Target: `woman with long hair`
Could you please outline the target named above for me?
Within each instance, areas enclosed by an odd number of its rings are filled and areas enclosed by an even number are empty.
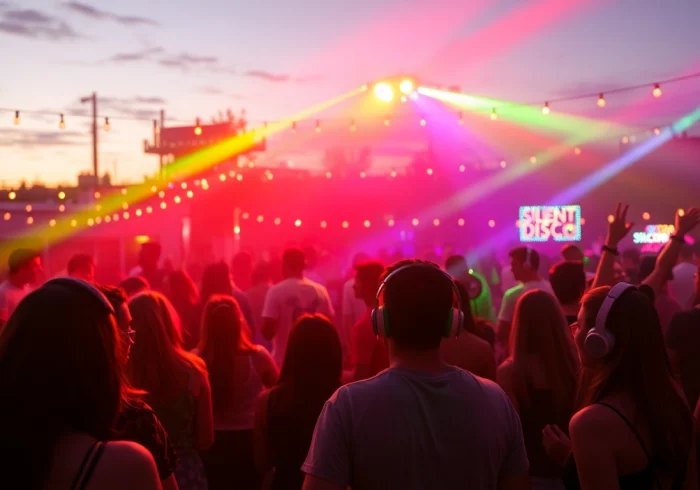
[[[171,272],[165,277],[165,293],[178,314],[181,323],[184,347],[187,351],[196,347],[199,343],[201,310],[199,307],[199,294],[197,286],[186,271],[179,269]]]
[[[264,388],[270,387],[277,383],[279,374],[273,359],[264,347],[251,343],[249,331],[236,300],[230,296],[214,295],[206,302],[202,322],[202,335],[198,353],[205,362],[207,367],[211,386],[215,436],[215,442],[205,456],[204,461],[210,489],[257,489],[260,481],[253,460],[253,434],[255,402]]]
[[[513,353],[498,369],[497,375],[498,383],[508,395],[520,416],[530,467],[531,484],[533,489],[552,489],[563,488],[563,467],[551,459],[543,447],[542,430],[549,425],[554,424],[566,428],[573,413],[577,374],[579,367],[573,340],[565,318],[555,297],[543,290],[533,290],[524,294],[516,304],[510,343]]]
[[[569,426],[573,456],[567,467],[566,487],[572,489],[663,489],[695,488],[695,464],[691,441],[693,422],[689,407],[672,377],[664,344],[660,322],[648,287],[636,288],[622,283],[613,288],[600,286],[584,295],[575,330],[575,341],[584,370],[579,393],[579,410],[572,419]],[[604,347],[599,341],[602,336],[608,339]]]
[[[271,485],[272,490],[299,490],[303,486],[304,474],[300,469],[308,452],[317,419],[325,403],[341,384],[342,366],[342,351],[337,329],[326,317],[318,314],[301,316],[291,330],[279,382],[276,387],[262,394],[258,401],[255,417],[255,462],[261,473],[274,469]]]
[[[161,488],[154,460],[146,449],[136,443],[120,441],[108,442],[127,387],[120,362],[125,357],[116,324],[116,313],[108,301],[96,288],[80,280],[62,278],[51,280],[23,299],[0,335],[0,435],[0,476],[3,488],[19,488],[33,490],[82,489],[86,490],[135,488],[152,490]]]
[[[153,409],[144,402],[143,398],[146,392],[135,389],[128,384],[123,391],[119,413],[112,432],[111,439],[116,440],[129,440],[142,445],[150,452],[155,461],[161,481],[163,490],[177,490],[178,486],[175,477],[175,467],[176,457],[174,449],[165,430]],[[120,359],[120,364],[124,369],[129,357],[131,348],[135,342],[135,332],[131,327],[132,318],[128,306],[128,301],[125,291],[120,288],[105,286],[98,286],[99,291],[103,294],[115,310],[117,327],[121,341],[122,349],[122,355]]]
[[[247,323],[251,329],[255,328],[255,320],[250,305],[246,296],[236,285],[233,281],[229,267],[223,260],[209,265],[205,269],[202,278],[200,299],[202,309],[211,296],[216,295],[224,295],[233,296],[239,304],[240,309]]]
[[[202,463],[197,451],[206,449],[213,443],[213,431],[210,387],[206,367],[202,359],[182,349],[182,339],[173,307],[162,294],[155,292],[145,292],[130,299],[129,306],[132,317],[132,325],[138,340],[133,346],[127,369],[129,378],[134,386],[147,392],[145,399],[155,412],[167,431],[177,453],[176,479],[181,490],[198,490],[208,488]]]

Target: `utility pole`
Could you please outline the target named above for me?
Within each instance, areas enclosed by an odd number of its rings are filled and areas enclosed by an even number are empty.
[[[93,154],[93,164],[94,184],[95,188],[99,187],[98,160],[98,144],[97,115],[97,93],[93,92],[91,96],[82,98],[80,103],[85,103],[92,102],[92,132]]]

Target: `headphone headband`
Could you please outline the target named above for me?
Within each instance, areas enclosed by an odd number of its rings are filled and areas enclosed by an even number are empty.
[[[607,330],[606,325],[609,314],[612,307],[619,298],[626,292],[631,289],[637,289],[634,285],[625,282],[621,282],[612,287],[608,293],[596,317],[596,322],[592,329],[602,332],[603,330]]]
[[[383,307],[379,305],[379,299],[382,292],[392,278],[402,271],[412,268],[420,268],[438,271],[451,283],[453,293],[456,295],[459,305],[459,309],[450,306],[447,324],[442,337],[458,336],[463,324],[464,319],[463,306],[463,299],[458,288],[450,275],[433,264],[423,263],[413,263],[401,267],[392,272],[383,279],[378,288],[375,299],[375,306],[372,312],[372,323],[374,334],[387,338],[391,336],[391,332],[388,311]]]
[[[66,289],[80,290],[88,293],[94,297],[108,313],[114,315],[116,318],[116,313],[112,305],[103,293],[90,283],[76,278],[68,277],[57,278],[51,279],[45,283],[42,287],[45,287],[49,285],[55,285],[60,286]]]
[[[379,301],[381,293],[392,278],[398,274],[398,273],[408,269],[415,268],[431,269],[439,272],[449,281],[452,287],[453,291],[457,298],[460,311],[463,311],[463,306],[461,294],[454,281],[450,275],[435,265],[419,263],[409,264],[401,267],[393,271],[383,279],[378,288],[375,299],[375,308],[379,306]]]
[[[606,325],[610,312],[616,301],[628,291],[637,289],[634,285],[627,283],[621,282],[611,288],[603,302],[596,316],[595,324],[587,333],[584,344],[589,353],[595,357],[602,358],[611,352],[615,343],[614,335],[608,330]]]

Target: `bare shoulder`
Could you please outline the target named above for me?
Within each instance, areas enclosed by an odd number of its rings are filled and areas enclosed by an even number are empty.
[[[610,409],[602,405],[597,404],[593,404],[584,408],[575,414],[570,421],[569,428],[572,439],[576,438],[597,440],[601,443],[605,443],[610,437],[610,429],[613,429],[622,423],[621,419]]]
[[[127,441],[115,441],[105,444],[102,458],[96,469],[89,488],[109,490],[113,488],[128,488],[129,486],[146,490],[160,489],[160,482],[155,462],[149,451],[139,444]]]

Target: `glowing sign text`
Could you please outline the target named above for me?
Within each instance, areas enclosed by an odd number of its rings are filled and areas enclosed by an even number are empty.
[[[577,205],[568,205],[564,206],[520,206],[519,216],[520,242],[545,242],[552,240],[559,242],[576,241],[581,241],[581,208]]]
[[[633,233],[633,242],[642,246],[641,252],[657,253],[670,239],[670,236],[674,233],[675,229],[674,225],[668,224],[659,224],[655,225],[647,225],[644,231],[636,232]]]

